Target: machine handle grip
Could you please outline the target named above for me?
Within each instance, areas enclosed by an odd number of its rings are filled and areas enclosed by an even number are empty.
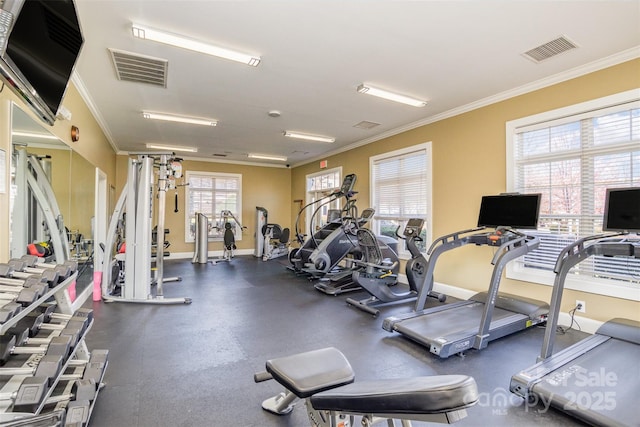
[[[266,381],[273,379],[272,375],[268,372],[264,371],[263,372],[259,372],[254,374],[254,383],[258,383]]]

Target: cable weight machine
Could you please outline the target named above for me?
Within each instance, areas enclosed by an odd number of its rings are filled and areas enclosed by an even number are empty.
[[[161,304],[191,304],[191,298],[164,298],[163,284],[167,282],[180,281],[179,277],[164,277],[164,227],[166,195],[169,185],[169,178],[181,172],[173,166],[176,162],[172,153],[142,153],[136,159],[130,158],[128,162],[128,176],[126,185],[118,200],[110,223],[104,248],[105,252],[105,261],[103,265],[102,296],[107,303],[112,301]],[[157,248],[155,258],[155,271],[152,277],[153,249],[152,228],[154,189],[154,167],[158,167],[157,198],[158,202],[157,215]],[[127,250],[121,251],[122,241],[122,229]],[[155,293],[151,290],[155,284]]]

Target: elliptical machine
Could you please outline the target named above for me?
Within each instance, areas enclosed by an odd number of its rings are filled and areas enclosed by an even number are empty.
[[[356,246],[356,238],[345,232],[345,217],[354,216],[349,213],[356,207],[350,200],[354,193],[353,189],[357,176],[349,173],[344,179],[340,190],[306,205],[300,209],[295,225],[295,236],[301,247],[289,252],[290,269],[297,273],[314,275],[318,274],[323,275],[329,271],[348,253]],[[315,218],[320,208],[343,196],[347,201],[341,218],[326,224],[323,228],[312,234],[310,238],[304,241],[304,235],[299,232],[299,222],[301,215],[307,207],[317,204],[318,205],[310,217]]]
[[[401,237],[398,233],[399,226],[396,232],[396,236],[405,241],[412,258],[406,262],[405,272],[410,290],[402,292],[394,292],[390,287],[397,284],[397,275],[392,272],[398,263],[388,258],[384,258],[377,240],[373,233],[368,229],[359,229],[357,233],[358,243],[364,256],[363,260],[353,260],[355,264],[363,266],[363,269],[355,270],[352,274],[352,281],[367,291],[372,296],[362,300],[357,300],[350,298],[346,299],[347,304],[376,316],[380,313],[376,307],[400,301],[412,301],[416,299],[421,286],[425,284],[427,262],[415,243],[421,240],[420,235],[425,221],[419,218],[411,218],[408,222]],[[437,299],[441,302],[446,301],[446,295],[429,291],[429,296]]]

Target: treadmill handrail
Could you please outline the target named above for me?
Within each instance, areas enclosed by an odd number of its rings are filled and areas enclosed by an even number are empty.
[[[478,227],[459,231],[440,237],[433,241],[428,250],[426,255],[431,255],[431,254],[437,246],[442,244],[449,243],[449,239],[457,240],[461,240],[460,235],[472,233],[486,229],[486,227]]]
[[[556,263],[554,267],[554,273],[558,273],[561,268],[561,264],[569,257],[579,253],[584,250],[584,244],[591,241],[600,240],[626,234],[620,231],[619,233],[606,233],[585,237],[578,240],[562,249],[557,259]]]
[[[556,332],[566,277],[571,269],[576,265],[592,256],[598,255],[617,256],[636,256],[636,245],[629,242],[616,242],[608,241],[609,238],[627,234],[621,232],[613,234],[602,234],[583,238],[578,240],[561,251],[554,269],[555,276],[546,328],[541,352],[538,361],[542,361],[552,356]],[[595,242],[587,246],[584,243]]]
[[[508,241],[501,245],[499,249],[494,256],[492,263],[494,266],[489,289],[477,335],[475,338],[474,348],[479,349],[483,349],[488,343],[489,332],[496,301],[504,268],[509,262],[538,248],[540,244],[540,240],[537,236],[527,235],[517,232],[520,237]]]

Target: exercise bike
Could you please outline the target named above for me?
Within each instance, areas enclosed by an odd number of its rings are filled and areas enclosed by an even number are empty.
[[[358,300],[350,298],[346,300],[347,304],[376,316],[380,313],[376,307],[401,301],[408,302],[416,299],[421,287],[425,285],[426,271],[427,262],[415,242],[422,241],[420,236],[425,220],[418,218],[411,218],[408,222],[401,237],[398,233],[399,227],[396,231],[396,236],[405,241],[412,258],[406,262],[405,272],[409,286],[409,291],[395,292],[391,287],[397,284],[397,276],[394,272],[398,262],[383,256],[379,243],[370,229],[359,229],[357,233],[358,243],[363,255],[363,260],[355,260],[352,262],[365,268],[355,270],[352,274],[353,282],[360,286],[370,294],[369,298]],[[437,299],[441,302],[446,301],[446,295],[429,291],[429,296]]]
[[[354,427],[354,416],[361,416],[361,426],[368,427],[379,421],[386,420],[388,426],[395,426],[395,420],[400,420],[403,427],[410,427],[413,420],[451,424],[467,417],[467,408],[476,404],[479,398],[476,381],[467,375],[442,375],[355,382],[355,375],[346,357],[337,349],[331,347],[269,360],[266,363],[266,371],[254,375],[254,382],[260,382],[274,379],[285,387],[285,391],[262,402],[262,409],[278,415],[290,414],[297,399],[304,399],[310,423],[312,427]]]

